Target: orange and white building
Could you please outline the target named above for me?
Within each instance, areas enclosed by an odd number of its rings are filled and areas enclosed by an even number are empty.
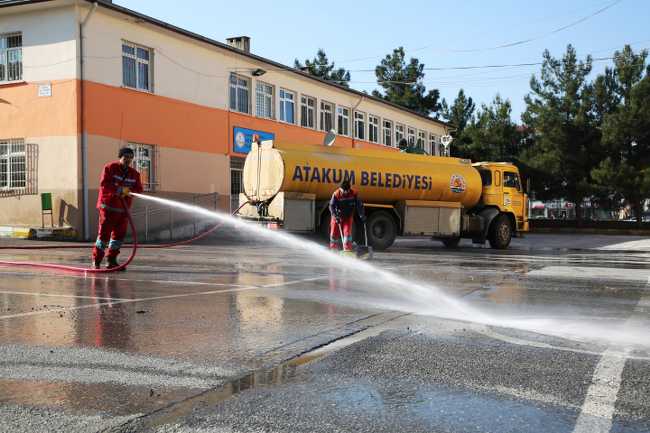
[[[103,164],[116,158],[119,147],[132,146],[136,151],[136,164],[148,192],[182,200],[204,193],[218,193],[224,210],[238,197],[243,161],[254,133],[281,142],[321,144],[327,131],[336,129],[336,146],[385,148],[389,152],[402,137],[434,154],[439,154],[439,138],[448,133],[446,124],[365,94],[312,76],[303,72],[250,53],[248,37],[230,38],[227,43],[218,42],[106,1],[74,0],[0,0],[0,225],[41,226],[41,193],[52,193],[55,224],[73,226],[81,238],[89,239],[96,235],[97,217],[95,207],[100,172]]]

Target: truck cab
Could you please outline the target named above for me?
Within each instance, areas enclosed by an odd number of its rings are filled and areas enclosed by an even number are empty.
[[[523,188],[520,174],[518,168],[514,165],[510,163],[498,162],[479,162],[472,164],[480,173],[482,182],[482,192],[480,204],[484,207],[492,207],[498,209],[500,213],[506,214],[511,220],[512,228],[515,233],[521,233],[529,230],[528,211],[528,197]]]

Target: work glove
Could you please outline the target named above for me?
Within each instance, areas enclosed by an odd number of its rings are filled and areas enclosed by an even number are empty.
[[[117,195],[121,197],[127,197],[130,193],[130,189],[127,187],[119,187],[117,190]]]
[[[340,224],[339,225],[341,224],[341,218],[339,216],[335,216],[335,220],[336,224]]]
[[[361,215],[360,218],[361,222],[364,224],[366,223],[367,219],[368,218],[364,215]]]

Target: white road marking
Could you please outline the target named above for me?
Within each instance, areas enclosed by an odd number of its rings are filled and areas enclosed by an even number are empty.
[[[615,409],[615,404],[622,379],[622,375],[627,359],[611,355],[610,350],[606,350],[603,354],[596,368],[592,379],[592,383],[589,387],[579,416],[573,431],[575,433],[608,433],[612,426],[612,420]]]
[[[648,269],[622,268],[618,268],[616,273],[612,272],[612,268],[596,267],[566,266],[548,266],[541,269],[533,270],[527,273],[528,277],[544,277],[574,279],[587,279],[600,278],[609,280],[624,281],[646,282],[648,278]],[[650,289],[647,285],[646,290]]]
[[[110,302],[111,305],[124,304],[128,303],[143,302],[168,299],[215,294],[233,292],[252,290],[259,290],[259,287],[256,286],[252,287],[248,287],[198,292],[169,295],[146,298],[123,299],[118,301]],[[63,308],[57,308],[44,311],[37,311],[0,316],[0,320],[4,320],[14,318],[30,316],[46,314],[79,310],[91,308],[95,308],[108,303],[94,303],[85,305]]]
[[[199,296],[215,294],[255,290],[262,288],[267,288],[282,287],[288,285],[292,285],[308,281],[313,281],[326,278],[325,276],[321,276],[280,283],[276,283],[260,286],[237,287],[237,288],[198,292],[167,295],[145,298],[124,299],[116,300],[109,299],[110,304],[113,305],[140,302],[146,302],[159,300],[172,299],[195,296]],[[70,307],[65,307],[52,309],[45,311],[34,311],[9,315],[0,316],[0,320],[54,313],[86,309],[90,308],[94,308],[108,303],[92,303],[92,304]],[[101,298],[95,298],[99,300]]]
[[[10,291],[1,290],[0,294],[33,296],[44,297],[74,298],[79,299],[87,299],[112,300],[110,301],[119,300],[125,300],[128,298],[115,298],[107,297],[85,296],[76,295],[56,294],[46,293],[32,292]]]
[[[627,359],[612,356],[612,352],[609,348],[603,354],[596,368],[581,411],[573,431],[575,433],[607,433],[611,430],[617,397],[622,381],[622,375]],[[632,315],[626,322],[628,326],[640,320],[641,308],[639,304],[645,305],[650,299],[649,295],[644,295],[636,306]],[[647,277],[646,288],[650,288],[650,277]]]

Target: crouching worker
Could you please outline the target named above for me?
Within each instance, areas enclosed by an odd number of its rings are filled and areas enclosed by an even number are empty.
[[[141,193],[143,189],[139,173],[131,166],[134,156],[133,150],[127,147],[119,150],[118,161],[111,162],[104,167],[101,179],[97,207],[99,214],[99,221],[98,236],[93,251],[92,267],[96,269],[100,268],[107,247],[108,247],[107,260],[107,269],[118,267],[117,257],[126,234],[128,225],[127,210],[131,208],[132,200],[129,192]]]
[[[364,224],[366,220],[363,205],[356,192],[351,187],[349,180],[345,179],[340,186],[333,194],[330,201],[329,208],[331,216],[330,227],[330,249],[339,250],[339,240],[342,232],[342,246],[344,251],[352,251],[352,233],[355,211]]]

